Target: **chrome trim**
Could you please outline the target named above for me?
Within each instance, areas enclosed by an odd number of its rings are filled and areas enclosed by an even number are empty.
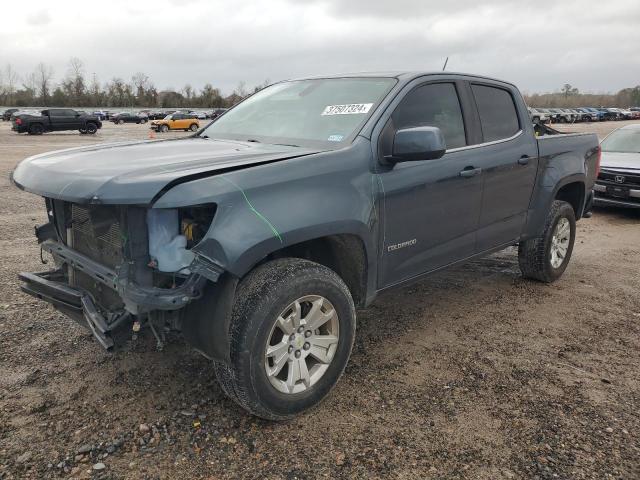
[[[629,192],[629,197],[638,198],[640,198],[640,190],[634,189],[630,189]],[[605,192],[606,194],[606,185],[599,184],[595,184],[594,186],[594,190],[598,192]],[[616,186],[615,183],[614,185],[610,185],[612,186]]]
[[[515,134],[511,137],[507,138],[484,143],[471,145],[463,147],[459,147],[452,149],[447,149],[445,154],[451,153],[483,147],[488,146],[495,145],[503,143],[508,142],[517,138],[525,132],[521,129]]]

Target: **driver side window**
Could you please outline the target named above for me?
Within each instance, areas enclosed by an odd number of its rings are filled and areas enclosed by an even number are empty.
[[[438,83],[419,86],[406,95],[391,116],[395,130],[406,128],[424,126],[438,127],[443,133],[448,150],[466,146],[467,144],[461,107],[455,85],[451,83]]]

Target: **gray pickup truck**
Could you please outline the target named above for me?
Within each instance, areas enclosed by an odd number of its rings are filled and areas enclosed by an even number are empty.
[[[91,329],[99,343],[110,349],[121,332],[147,326],[160,343],[167,328],[179,330],[190,344],[212,361],[212,366],[225,392],[253,415],[275,420],[288,418],[317,404],[337,382],[348,361],[355,335],[356,309],[368,306],[379,292],[423,278],[428,273],[515,245],[523,276],[547,283],[558,279],[568,265],[575,239],[577,220],[589,213],[600,154],[597,136],[586,134],[536,136],[525,104],[515,85],[483,77],[448,73],[400,73],[326,77],[279,82],[255,94],[206,127],[188,138],[84,147],[38,155],[20,162],[11,177],[20,189],[43,196],[49,221],[35,230],[39,245],[55,259],[55,268],[46,272],[21,274],[24,291],[46,301]]]

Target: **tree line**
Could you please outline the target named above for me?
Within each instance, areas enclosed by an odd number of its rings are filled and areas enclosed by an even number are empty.
[[[563,108],[592,107],[615,107],[619,108],[640,107],[640,85],[632,88],[626,88],[621,90],[616,93],[602,93],[598,94],[588,93],[582,93],[576,88],[569,84],[565,84],[559,92],[549,93],[524,94],[526,104],[532,107],[552,108],[556,107]]]
[[[73,57],[69,62],[65,76],[56,83],[53,67],[42,62],[38,64],[32,72],[21,75],[8,63],[0,71],[0,105],[6,106],[29,107],[49,106],[64,107],[113,107],[130,108],[134,107],[163,108],[223,108],[232,106],[249,95],[267,86],[269,81],[248,90],[244,82],[240,82],[231,94],[223,95],[220,89],[208,83],[199,90],[187,83],[180,91],[170,90],[159,91],[149,77],[142,72],[135,73],[128,81],[119,77],[115,77],[105,83],[100,83],[94,74],[89,79],[86,74],[84,64],[79,58]],[[640,86],[623,89],[616,93],[586,94],[566,83],[558,92],[525,94],[525,99],[528,105],[534,107],[561,107],[572,108],[584,106],[595,106],[618,107],[640,106]]]
[[[6,106],[27,107],[53,106],[58,107],[115,107],[130,108],[134,107],[181,108],[223,108],[232,106],[244,98],[268,85],[268,80],[250,90],[244,82],[240,82],[231,94],[225,95],[211,84],[207,83],[199,90],[187,83],[180,91],[170,90],[158,90],[150,78],[142,72],[135,73],[128,81],[117,76],[104,83],[99,82],[95,74],[88,78],[82,61],[75,57],[70,59],[66,73],[61,81],[56,81],[53,68],[43,62],[39,63],[32,72],[21,75],[8,63],[0,71],[0,105]]]

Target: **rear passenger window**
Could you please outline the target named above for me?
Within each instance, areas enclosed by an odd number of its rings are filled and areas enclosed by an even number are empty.
[[[408,94],[397,107],[392,116],[395,129],[423,126],[439,127],[442,132],[448,149],[458,148],[466,145],[465,129],[460,104],[455,86],[451,83],[438,83],[419,86]]]
[[[511,93],[506,90],[499,88],[480,85],[472,85],[471,87],[474,95],[480,118],[484,142],[489,142],[509,138],[516,134],[520,128],[516,107]]]

